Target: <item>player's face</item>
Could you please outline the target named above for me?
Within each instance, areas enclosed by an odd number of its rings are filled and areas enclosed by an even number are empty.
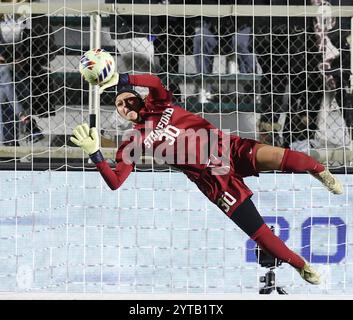
[[[139,105],[139,100],[133,93],[129,92],[125,92],[120,94],[116,97],[115,104],[117,111],[125,120],[132,121],[137,121],[141,107]]]

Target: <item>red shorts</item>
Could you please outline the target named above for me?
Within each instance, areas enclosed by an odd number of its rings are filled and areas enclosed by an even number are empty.
[[[253,194],[243,181],[243,177],[252,176],[258,176],[258,172],[256,169],[256,150],[255,145],[259,142],[249,139],[243,139],[234,135],[231,139],[230,149],[231,149],[230,169],[227,174],[219,175],[212,174],[211,171],[206,169],[198,180],[194,181],[202,192],[225,213],[229,216],[231,216],[238,206]]]
[[[236,136],[232,136],[230,144],[231,151],[230,152],[232,158],[231,161],[233,162],[234,168],[235,173],[241,177],[255,176],[259,176],[258,171],[256,167],[256,150],[255,145],[258,144],[258,141],[250,139],[244,139]]]

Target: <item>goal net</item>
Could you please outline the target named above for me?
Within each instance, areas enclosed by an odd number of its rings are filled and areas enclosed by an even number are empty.
[[[240,136],[308,153],[332,169],[344,184],[344,196],[333,196],[309,175],[297,175],[269,172],[245,181],[254,193],[253,200],[265,220],[291,248],[313,264],[323,276],[323,284],[313,287],[303,281],[295,270],[285,263],[276,269],[277,283],[291,294],[353,295],[352,230],[352,147],[353,103],[351,73],[353,67],[351,53],[353,7],[345,0],[310,0],[305,7],[301,1],[284,1],[285,5],[265,5],[260,1],[160,1],[156,0],[112,1],[83,1],[47,0],[33,3],[6,1],[0,3],[0,270],[0,293],[53,293],[244,294],[257,294],[264,285],[259,280],[268,270],[257,263],[254,243],[240,230],[181,173],[153,162],[138,166],[121,188],[113,192],[107,186],[81,149],[74,146],[69,139],[75,125],[90,121],[90,115],[95,115],[101,138],[102,153],[112,166],[123,133],[130,127],[118,119],[114,111],[115,87],[98,97],[96,89],[83,81],[78,72],[79,57],[90,48],[101,47],[114,55],[119,73],[155,73],[174,94],[174,103],[205,118],[217,126]]]

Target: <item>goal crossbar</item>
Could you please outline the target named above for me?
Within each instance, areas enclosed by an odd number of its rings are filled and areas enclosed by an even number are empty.
[[[145,4],[134,4],[133,6],[128,4],[102,4],[95,1],[85,1],[85,3],[68,3],[64,6],[59,3],[35,3],[31,4],[17,3],[19,4],[3,3],[0,4],[0,13],[6,14],[15,12],[20,13],[44,14],[49,15],[69,15],[78,14],[82,15],[96,12],[100,14],[111,14],[115,13],[119,15],[146,15],[146,13],[152,16],[164,15],[183,16],[207,16],[211,17],[226,16],[281,16],[286,17],[290,16],[307,17],[312,17],[322,15],[321,6],[293,6],[275,5],[271,6],[257,5],[253,6],[249,5],[191,5],[187,4],[183,5],[179,5]],[[353,6],[330,6],[330,15],[338,17],[353,17]]]

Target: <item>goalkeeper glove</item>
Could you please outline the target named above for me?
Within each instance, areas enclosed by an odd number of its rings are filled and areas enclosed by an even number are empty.
[[[99,149],[99,136],[96,128],[94,127],[90,129],[89,128],[87,123],[77,126],[73,131],[74,137],[70,137],[70,141],[76,145],[82,148],[90,157],[93,162],[96,163],[103,161],[104,157]]]
[[[116,72],[115,72],[110,80],[104,83],[100,84],[99,94],[101,94],[108,88],[113,86],[117,86],[119,83],[120,75]]]

